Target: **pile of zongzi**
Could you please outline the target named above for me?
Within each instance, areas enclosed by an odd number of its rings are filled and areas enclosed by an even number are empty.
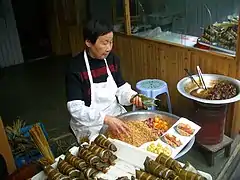
[[[238,17],[233,17],[228,20],[228,21],[220,23],[216,23],[205,28],[202,36],[200,39],[201,42],[204,42],[208,44],[216,44],[216,46],[231,50],[235,51],[236,49],[237,34],[238,26]]]
[[[70,152],[66,153],[66,155],[64,159],[59,160],[57,165],[57,169],[54,169],[48,166],[45,167],[44,170],[50,180],[63,179],[92,179],[100,172],[106,173],[111,165],[114,165],[114,161],[118,158],[112,153],[117,150],[116,146],[113,144],[106,138],[102,135],[99,135],[91,144],[83,146],[80,146],[78,152],[77,156],[71,154]]]
[[[206,178],[202,176],[196,171],[192,171],[188,170],[183,167],[175,160],[170,157],[166,156],[166,155],[162,153],[155,159],[157,160],[153,160],[148,157],[146,159],[144,163],[145,171],[141,170],[136,170],[136,178],[139,180],[143,180],[147,179],[152,180],[206,180]]]

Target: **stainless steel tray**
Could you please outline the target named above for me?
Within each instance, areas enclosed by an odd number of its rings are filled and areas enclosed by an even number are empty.
[[[220,51],[226,53],[233,55],[236,55],[236,51],[231,50],[219,47],[215,45],[213,45],[203,42],[199,39],[198,38],[198,42],[197,40],[198,44],[206,46],[213,49],[214,50]]]
[[[118,116],[119,119],[127,121],[128,120],[145,120],[152,117],[159,116],[163,119],[167,121],[170,125],[173,125],[180,117],[177,116],[166,112],[158,111],[142,110],[138,110],[140,111],[136,111],[128,112],[124,113]],[[191,140],[182,150],[175,158],[176,159],[180,158],[181,157],[187,153],[192,147],[195,141],[195,137],[191,139]]]

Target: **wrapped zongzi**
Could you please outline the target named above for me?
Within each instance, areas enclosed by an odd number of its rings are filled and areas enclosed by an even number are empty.
[[[90,143],[92,144],[89,146],[88,145],[88,149],[94,154],[101,158],[101,160],[103,160],[105,162],[109,162],[111,164],[113,163],[111,158],[112,155],[113,157],[113,153],[109,150],[107,149],[103,149],[103,148],[99,146],[94,143]]]
[[[144,163],[145,171],[149,173],[158,177],[161,177],[167,179],[173,176],[174,172],[174,171],[167,168],[153,160],[152,160],[148,157],[147,157]]]
[[[99,171],[93,168],[90,167],[84,170],[84,175],[86,179],[91,179],[95,177],[99,172]]]
[[[63,160],[60,158],[58,162],[57,167],[61,173],[62,173],[72,178],[77,177],[82,177],[84,176],[82,172],[77,169],[67,162],[68,161]]]
[[[91,151],[84,147],[81,147],[80,145],[78,152],[78,157],[79,157],[86,161],[87,163],[91,165],[95,165],[97,163],[101,161],[101,160],[98,156],[94,155]]]
[[[78,156],[84,160],[90,165],[94,167],[98,170],[102,171],[102,172],[106,173],[109,166],[109,164],[102,162],[100,158],[92,153],[91,151],[84,147],[79,146],[81,147],[79,147]]]
[[[101,134],[99,135],[98,135],[94,141],[97,145],[103,148],[106,148],[114,152],[118,151],[117,150],[116,146],[112,143],[104,136]]]
[[[136,170],[136,178],[139,180],[165,180],[161,178],[160,178],[148,173],[141,170]]]
[[[123,177],[119,177],[115,180],[135,180],[136,178],[133,176],[131,176],[131,179],[127,176],[121,176]]]
[[[161,164],[170,169],[175,170],[173,171],[178,172],[179,169],[182,169],[182,166],[175,160],[170,157],[165,155],[166,154],[160,153],[156,159],[154,160],[157,162]]]
[[[78,158],[79,157],[72,155],[69,151],[67,154],[66,152],[65,161],[67,162],[76,168],[82,171],[86,169],[87,167],[87,166],[86,162],[82,159]]]
[[[56,169],[55,170],[52,166],[48,165],[44,167],[44,171],[46,174],[49,180],[70,180],[70,179],[69,177],[62,174]]]
[[[184,179],[189,180],[187,179],[192,180],[206,180],[206,178],[200,175],[199,174],[184,170],[185,169],[180,169],[177,174],[178,174],[178,176],[182,179]]]
[[[114,165],[116,163],[114,162],[117,158],[117,156],[113,154],[112,154],[108,160],[108,162],[110,165]]]
[[[183,168],[184,169],[187,171],[194,172],[192,173],[197,173],[198,175],[198,171],[188,162],[186,162]]]

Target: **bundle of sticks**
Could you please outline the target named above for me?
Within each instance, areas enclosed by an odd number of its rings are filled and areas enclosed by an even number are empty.
[[[33,126],[29,131],[31,137],[36,146],[40,152],[43,156],[45,158],[49,161],[50,164],[54,163],[55,159],[48,142],[41,128],[38,124],[37,124]]]

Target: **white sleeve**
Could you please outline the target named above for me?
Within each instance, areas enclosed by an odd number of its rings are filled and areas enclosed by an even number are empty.
[[[130,99],[132,99],[130,98],[138,93],[136,92],[135,91],[131,89],[131,85],[127,83],[124,84],[118,88],[116,95],[118,99],[120,104],[127,106],[131,105]]]
[[[86,126],[94,126],[103,125],[104,123],[104,119],[106,114],[93,108],[86,106],[85,105],[84,101],[80,100],[75,100],[67,102],[67,106],[68,110],[72,117],[83,125]]]

